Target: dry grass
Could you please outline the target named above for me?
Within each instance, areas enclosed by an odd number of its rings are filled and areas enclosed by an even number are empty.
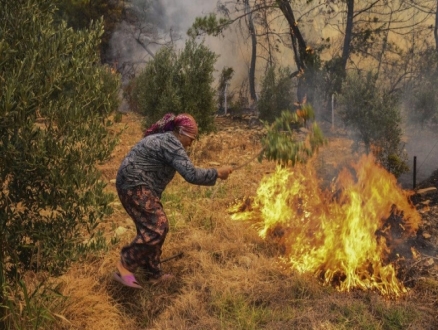
[[[232,221],[226,209],[235,199],[254,195],[261,178],[276,168],[274,163],[254,161],[231,175],[230,179],[212,187],[201,187],[190,185],[177,176],[167,189],[163,200],[171,225],[170,233],[164,246],[163,259],[183,251],[183,258],[172,260],[164,264],[165,271],[175,274],[177,279],[167,284],[154,286],[146,282],[141,273],[137,277],[145,289],[137,290],[124,287],[111,279],[120,248],[134,236],[135,230],[119,203],[114,203],[115,213],[101,225],[108,237],[113,237],[118,226],[128,230],[120,236],[120,242],[106,253],[90,256],[84,262],[74,265],[63,277],[53,280],[60,284],[60,291],[67,299],[60,299],[52,309],[58,316],[51,329],[117,330],[122,329],[331,329],[436,329],[435,309],[438,305],[432,296],[438,292],[436,283],[426,283],[418,293],[414,290],[401,301],[388,301],[376,294],[368,292],[339,293],[331,287],[322,287],[316,278],[296,274],[282,267],[277,258],[281,254],[276,244],[261,239],[251,224]],[[260,146],[256,143],[259,132],[231,126],[196,142],[191,151],[192,159],[197,166],[209,166],[223,164],[242,164],[259,150]],[[115,191],[113,180],[121,159],[141,135],[139,119],[135,114],[127,114],[116,130],[128,125],[111,160],[101,166],[104,177],[109,183],[108,189]],[[327,152],[321,162],[321,170],[331,164],[333,153]],[[342,149],[342,141],[336,141],[338,149]]]
[[[88,260],[88,262],[77,267],[73,267],[67,274],[58,279],[60,286],[60,292],[68,298],[56,307],[57,314],[64,317],[56,328],[63,329],[123,329],[127,327],[135,327],[135,322],[122,313],[120,307],[114,301],[108,290],[109,274],[106,270],[107,266],[103,266],[107,260],[97,259],[94,261]]]

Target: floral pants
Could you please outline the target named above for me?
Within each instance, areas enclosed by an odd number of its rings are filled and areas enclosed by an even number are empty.
[[[127,270],[134,272],[139,266],[147,271],[151,277],[156,278],[161,277],[160,258],[163,244],[169,229],[168,219],[163,209],[160,199],[144,186],[139,186],[129,190],[123,190],[117,189],[119,198],[123,206],[135,223],[137,234],[133,241],[128,245],[123,247],[121,251],[121,263]]]

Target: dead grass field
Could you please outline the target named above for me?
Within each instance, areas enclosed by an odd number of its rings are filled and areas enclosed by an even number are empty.
[[[275,169],[275,163],[254,161],[231,174],[229,180],[219,182],[215,187],[200,187],[188,184],[178,174],[165,192],[163,201],[171,226],[163,251],[163,259],[183,251],[183,258],[167,261],[162,267],[176,276],[175,280],[165,285],[154,286],[146,282],[141,273],[137,277],[143,286],[143,290],[129,289],[112,280],[121,247],[133,238],[135,231],[130,219],[116,199],[113,205],[114,212],[101,226],[108,238],[118,235],[119,242],[104,253],[90,256],[84,261],[76,264],[62,277],[54,280],[60,285],[60,292],[67,298],[57,301],[52,310],[58,315],[53,329],[117,330],[122,329],[270,329],[438,329],[437,307],[438,285],[434,278],[424,278],[403,297],[397,300],[390,300],[372,292],[355,291],[341,293],[329,286],[323,286],[311,275],[301,275],[283,267],[278,261],[281,251],[275,243],[260,239],[256,229],[249,223],[232,221],[226,209],[237,199],[254,195],[262,177]],[[261,131],[219,118],[218,123],[219,131],[195,142],[190,151],[190,155],[195,165],[205,167],[226,164],[242,164],[259,151],[258,137]],[[140,116],[129,112],[114,128],[115,132],[124,128],[120,143],[109,161],[100,166],[109,190],[115,193],[114,181],[119,164],[126,153],[141,137]],[[318,163],[318,173],[328,181],[335,171],[341,155],[348,155],[350,141],[341,137],[331,136],[327,147],[321,151]]]

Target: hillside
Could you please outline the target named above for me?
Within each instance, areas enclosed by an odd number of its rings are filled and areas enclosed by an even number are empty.
[[[253,161],[233,173],[227,181],[222,181],[213,187],[201,187],[190,185],[177,175],[166,191],[162,200],[170,222],[170,231],[163,249],[163,259],[182,253],[182,257],[167,261],[162,267],[176,276],[176,280],[164,285],[150,285],[139,272],[138,278],[144,288],[139,290],[123,287],[112,279],[119,251],[135,235],[135,228],[116,198],[113,204],[114,212],[101,226],[107,238],[117,237],[118,242],[106,252],[91,256],[81,263],[76,263],[69,272],[57,280],[60,292],[68,298],[54,308],[60,320],[54,329],[269,329],[437,329],[438,319],[436,315],[438,287],[436,249],[432,248],[432,256],[422,255],[421,246],[415,260],[400,263],[399,273],[408,291],[395,299],[381,294],[375,290],[362,290],[354,288],[340,293],[333,285],[323,285],[314,275],[293,271],[278,259],[287,253],[280,235],[273,232],[264,239],[259,236],[260,224],[232,219],[229,210],[237,201],[249,209],[257,207],[250,198],[255,195],[262,179],[275,172],[275,163]],[[189,153],[194,163],[200,167],[243,164],[259,151],[260,127],[249,128],[245,123],[232,121],[226,118],[217,118],[218,132],[201,138],[194,143]],[[122,122],[115,125],[114,131],[123,130],[119,144],[108,162],[100,165],[109,190],[115,193],[114,181],[117,169],[123,157],[141,136],[140,117],[134,113],[123,114]],[[353,155],[348,157],[351,141],[333,134],[329,136],[329,144],[320,153],[315,163],[315,176],[321,177],[321,185],[328,187],[334,175],[338,174],[340,159],[344,164],[358,158]],[[425,194],[414,201],[426,222],[420,224],[419,236],[428,247],[435,246],[438,229],[436,200]],[[412,245],[421,241],[411,237]]]

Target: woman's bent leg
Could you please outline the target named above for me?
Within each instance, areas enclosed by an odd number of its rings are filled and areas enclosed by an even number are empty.
[[[119,197],[124,208],[134,221],[137,230],[137,234],[133,241],[122,249],[121,254],[121,262],[123,267],[132,272],[133,272],[139,267],[145,268],[153,278],[161,277],[161,272],[160,263],[161,249],[169,229],[168,220],[159,198],[143,186],[139,186],[131,190],[118,191]]]

